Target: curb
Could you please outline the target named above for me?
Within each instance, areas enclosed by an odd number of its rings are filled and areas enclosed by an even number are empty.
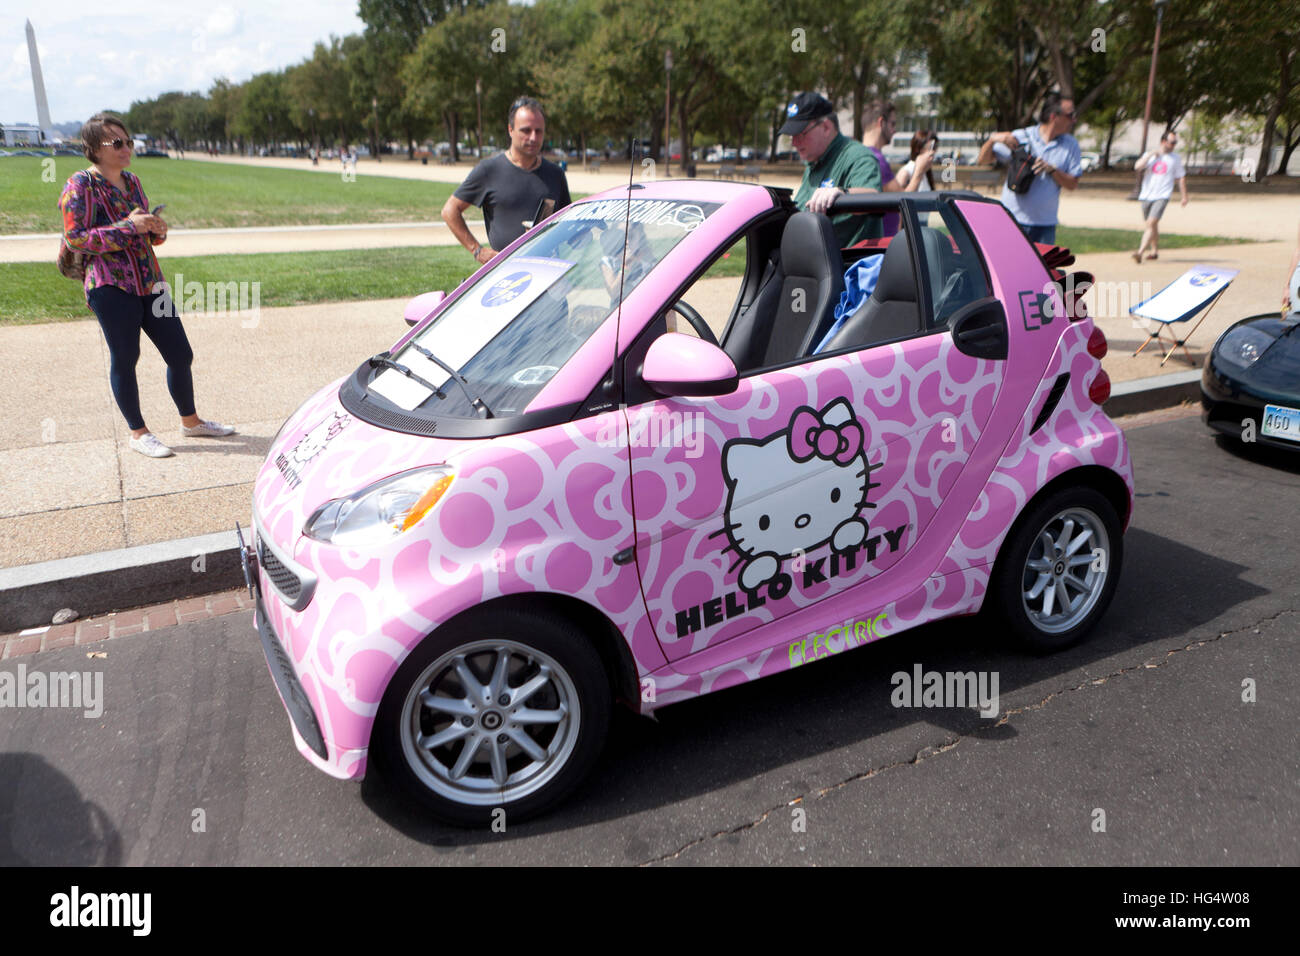
[[[56,611],[67,606],[83,617],[242,587],[243,577],[233,530],[0,570],[0,633],[48,625]],[[1200,369],[1119,383],[1103,407],[1112,418],[1151,411],[1199,399]]]
[[[69,606],[82,617],[242,587],[244,581],[233,529],[210,534],[4,569],[0,569],[0,633],[47,625],[58,610]]]
[[[1187,401],[1199,402],[1202,371],[1198,368],[1181,372],[1133,380],[1116,384],[1103,407],[1108,416],[1116,417],[1152,411],[1180,404]]]

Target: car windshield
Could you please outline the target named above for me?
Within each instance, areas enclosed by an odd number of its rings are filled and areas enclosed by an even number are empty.
[[[373,378],[368,388],[405,410],[440,416],[477,417],[476,399],[498,417],[520,414],[538,392],[672,248],[716,210],[720,204],[659,200],[619,199],[577,203],[544,226],[464,292],[437,319],[390,357],[407,371],[387,367]],[[442,365],[456,370],[465,379],[464,387],[454,381]]]

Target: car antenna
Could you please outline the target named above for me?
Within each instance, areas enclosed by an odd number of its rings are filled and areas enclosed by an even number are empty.
[[[613,384],[622,404],[623,395],[621,370],[618,356],[621,328],[621,312],[623,304],[624,284],[626,273],[626,264],[630,226],[630,212],[632,192],[634,186],[633,179],[636,162],[637,147],[640,140],[633,138],[629,148],[629,177],[625,210],[624,235],[619,276],[619,288],[615,330],[613,372]]]

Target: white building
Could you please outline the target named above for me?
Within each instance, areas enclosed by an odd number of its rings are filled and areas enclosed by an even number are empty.
[[[48,144],[48,140],[43,131],[37,125],[16,123],[14,124],[0,124],[0,132],[3,136],[3,146],[8,147],[42,146]]]

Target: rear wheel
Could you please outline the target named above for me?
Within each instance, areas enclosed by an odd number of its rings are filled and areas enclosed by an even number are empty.
[[[492,609],[458,620],[435,633],[412,653],[391,681],[376,718],[376,757],[396,784],[440,820],[469,827],[496,822],[503,808],[506,821],[519,821],[542,812],[564,798],[584,777],[601,751],[609,724],[611,691],[599,655],[583,635],[562,618],[516,610]]]
[[[1004,545],[989,589],[992,608],[1006,621],[1016,642],[1034,653],[1048,653],[1069,647],[1083,638],[1104,612],[1112,599],[1122,562],[1123,540],[1118,516],[1109,500],[1095,489],[1079,486],[1059,489],[1031,507],[1020,517]]]

